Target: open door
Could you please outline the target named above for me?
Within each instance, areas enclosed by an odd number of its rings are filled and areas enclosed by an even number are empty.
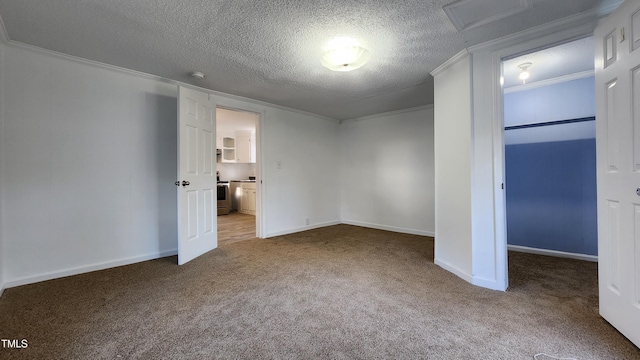
[[[609,322],[636,345],[640,347],[640,1],[628,0],[597,27],[595,32],[596,112],[598,219],[599,288],[600,313]]]
[[[208,94],[185,88],[180,86],[178,98],[178,179],[175,183],[178,187],[178,232],[179,236],[178,251],[178,264],[181,265],[217,247],[217,210],[215,136],[216,123],[215,118],[215,103],[210,99]]]

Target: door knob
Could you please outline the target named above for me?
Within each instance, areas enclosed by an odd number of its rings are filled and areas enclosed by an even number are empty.
[[[183,180],[182,182],[182,186],[186,186],[190,185],[190,182],[189,181]]]

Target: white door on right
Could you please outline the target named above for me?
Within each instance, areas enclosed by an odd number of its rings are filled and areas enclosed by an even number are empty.
[[[609,322],[636,345],[640,347],[640,0],[628,0],[598,26],[595,32],[596,116],[598,216],[599,288],[600,314]]]

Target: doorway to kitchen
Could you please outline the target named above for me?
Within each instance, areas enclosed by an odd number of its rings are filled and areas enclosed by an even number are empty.
[[[218,193],[218,245],[222,246],[241,241],[257,238],[257,219],[260,214],[257,204],[259,187],[256,182],[259,174],[258,154],[259,150],[258,143],[260,114],[244,110],[224,107],[216,107],[216,150]]]

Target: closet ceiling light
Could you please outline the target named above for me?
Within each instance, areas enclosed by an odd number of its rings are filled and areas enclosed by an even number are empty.
[[[519,79],[522,80],[522,81],[524,85],[526,81],[530,76],[530,72],[529,74],[528,69],[532,64],[531,62],[527,62],[519,65],[518,66],[521,70],[521,72],[519,76]]]

